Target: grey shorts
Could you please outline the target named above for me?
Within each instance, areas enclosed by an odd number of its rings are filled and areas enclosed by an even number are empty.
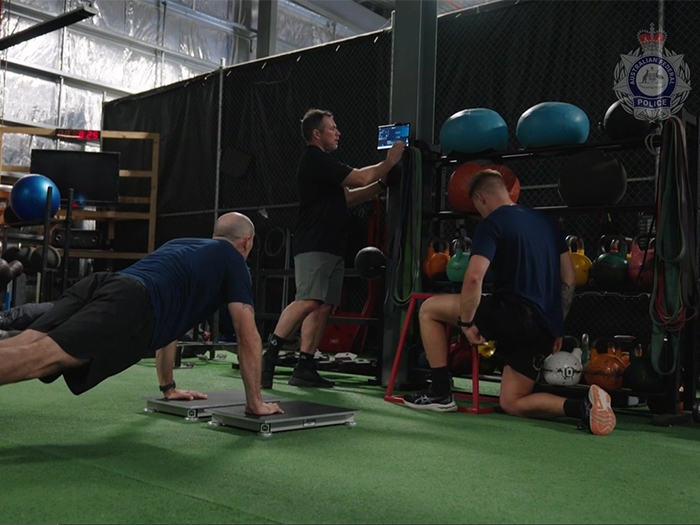
[[[315,300],[335,306],[339,305],[341,300],[344,277],[344,258],[339,256],[324,252],[307,252],[294,256],[296,293],[295,300]]]

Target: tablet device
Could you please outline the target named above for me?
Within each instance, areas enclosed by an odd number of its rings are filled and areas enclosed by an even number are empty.
[[[389,125],[383,125],[378,127],[378,141],[377,150],[383,150],[391,148],[394,143],[402,139],[408,147],[409,146],[410,124],[393,124]]]

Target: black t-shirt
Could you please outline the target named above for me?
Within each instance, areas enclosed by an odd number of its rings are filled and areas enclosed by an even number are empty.
[[[564,323],[561,299],[561,280],[560,255],[569,251],[563,236],[557,229],[554,222],[539,212],[519,205],[499,207],[478,223],[474,234],[471,255],[480,255],[490,260],[494,276],[494,291],[509,296],[515,296],[533,305],[543,324],[553,337],[563,337]]]
[[[319,251],[341,256],[345,255],[348,221],[349,215],[342,182],[354,168],[342,163],[316,146],[307,145],[298,165],[299,216],[293,239],[292,247],[294,255],[308,252]]]

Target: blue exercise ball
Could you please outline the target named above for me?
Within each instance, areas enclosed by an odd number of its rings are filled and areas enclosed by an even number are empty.
[[[60,194],[57,186],[52,180],[45,176],[37,174],[31,174],[23,177],[13,184],[10,194],[10,206],[16,215],[23,221],[38,221],[44,219],[47,202],[48,187],[52,187],[51,208],[50,216],[53,217],[60,207]]]
[[[501,151],[506,149],[509,136],[506,122],[497,112],[486,108],[474,108],[463,110],[454,114],[443,123],[439,136],[439,143],[444,154],[449,155],[453,153],[476,153],[490,150]]]
[[[572,104],[561,102],[543,102],[532,107],[523,113],[519,119],[516,128],[516,136],[521,145],[526,148],[578,144],[584,143],[588,138],[590,127],[589,119],[583,110]]]

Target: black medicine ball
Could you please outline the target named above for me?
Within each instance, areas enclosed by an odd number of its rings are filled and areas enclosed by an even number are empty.
[[[592,206],[618,204],[624,196],[627,186],[627,175],[624,166],[615,158],[597,149],[591,149],[572,155],[565,162],[558,183],[559,194],[564,202],[569,206]]]
[[[642,139],[648,135],[653,129],[651,122],[638,119],[633,115],[627,112],[619,99],[609,107],[604,116],[603,127],[607,136],[613,141],[638,138]]]
[[[355,268],[361,278],[369,280],[379,278],[384,273],[386,266],[386,258],[383,252],[379,249],[373,246],[369,246],[359,250],[355,258]]]

